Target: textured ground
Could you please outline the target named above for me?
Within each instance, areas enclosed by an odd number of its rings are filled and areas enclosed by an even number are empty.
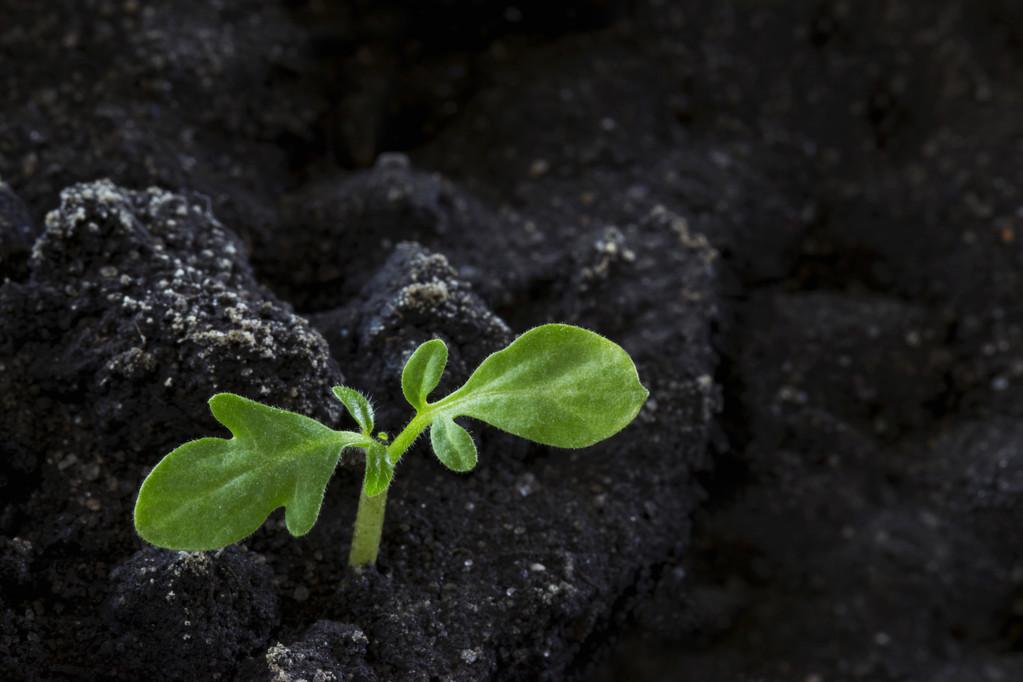
[[[0,679],[472,680],[977,681],[1023,678],[1023,533],[1019,532],[1023,483],[1023,319],[1016,299],[1023,288],[1023,11],[1013,2],[598,0],[502,2],[156,2],[0,0],[0,521]],[[418,342],[439,335],[451,346],[451,386],[482,358],[530,326],[552,319],[585,325],[618,340],[634,356],[653,397],[626,433],[589,451],[561,453],[478,428],[481,467],[469,478],[448,474],[427,457],[410,456],[395,479],[379,569],[355,576],[342,569],[359,482],[359,462],[343,461],[315,531],[294,541],[276,516],[241,548],[194,556],[147,549],[132,533],[129,514],[140,479],[171,446],[216,429],[204,401],[226,389],[344,424],[327,387],[344,380],[397,407],[399,367]],[[377,421],[397,427],[406,415],[383,407]]]

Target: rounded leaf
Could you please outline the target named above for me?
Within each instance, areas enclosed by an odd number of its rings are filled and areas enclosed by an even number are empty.
[[[464,415],[476,418],[514,435],[548,445],[567,448],[585,447],[609,437],[628,425],[638,413],[650,392],[641,385],[634,362],[622,347],[594,332],[570,325],[548,324],[529,330],[504,349],[487,357],[462,387],[438,403],[437,407],[450,416]]]
[[[448,349],[441,339],[433,339],[420,345],[410,357],[403,369],[401,379],[402,391],[407,401],[418,410],[422,410],[426,404],[428,395],[436,388],[445,369],[448,357]]]
[[[477,464],[477,449],[471,436],[465,429],[458,425],[449,417],[443,414],[435,418],[430,429],[431,444],[435,454],[442,463],[450,469],[461,473],[471,471]]]

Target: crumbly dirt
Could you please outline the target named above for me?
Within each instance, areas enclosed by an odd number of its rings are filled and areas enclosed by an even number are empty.
[[[0,680],[578,680],[984,682],[1023,679],[1023,506],[1023,318],[1016,300],[1023,287],[1022,9],[1010,0],[799,0],[634,0],[381,2],[61,0],[43,3],[0,1]],[[130,513],[140,481],[165,452],[186,439],[222,433],[204,403],[226,389],[340,425],[349,423],[328,388],[344,382],[372,395],[382,430],[401,428],[400,367],[419,342],[440,336],[452,350],[442,392],[457,385],[484,356],[542,321],[579,323],[619,341],[634,357],[652,396],[633,425],[612,440],[582,451],[551,451],[470,422],[481,449],[478,470],[455,476],[417,446],[396,473],[379,564],[358,574],[344,568],[362,463],[343,457],[314,530],[293,540],[278,513],[240,547],[196,555],[152,549],[133,534]]]

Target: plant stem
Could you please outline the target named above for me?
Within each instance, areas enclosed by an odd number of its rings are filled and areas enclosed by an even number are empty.
[[[392,465],[395,465],[400,458],[408,449],[432,420],[432,415],[428,408],[417,414],[395,438],[387,447],[387,455]]]
[[[353,538],[349,555],[349,566],[356,567],[374,563],[377,558],[385,513],[387,490],[373,497],[367,496],[364,491],[360,492],[360,496]]]
[[[360,497],[349,556],[349,566],[356,567],[374,563],[377,558],[385,514],[387,490],[373,497],[367,496],[364,489],[360,493]],[[431,416],[427,410],[416,415],[409,423],[394,439],[387,448],[387,457],[393,466],[414,442],[431,421]]]

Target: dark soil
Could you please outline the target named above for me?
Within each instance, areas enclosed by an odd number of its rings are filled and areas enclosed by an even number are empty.
[[[1023,9],[1017,2],[666,0],[351,2],[0,0],[0,680],[581,680],[974,682],[1023,680],[1023,224]],[[616,438],[584,451],[551,451],[473,423],[481,464],[469,477],[450,474],[417,447],[394,479],[379,565],[356,575],[343,566],[362,473],[356,457],[344,457],[313,532],[291,539],[278,512],[241,547],[191,555],[148,548],[132,532],[131,510],[140,481],[165,452],[186,439],[219,432],[205,405],[210,394],[227,389],[338,425],[347,423],[328,387],[344,381],[373,395],[382,429],[401,427],[400,366],[420,341],[440,336],[452,350],[444,390],[458,384],[482,358],[533,325],[556,320],[590,327],[622,343],[652,394],[636,422]]]

